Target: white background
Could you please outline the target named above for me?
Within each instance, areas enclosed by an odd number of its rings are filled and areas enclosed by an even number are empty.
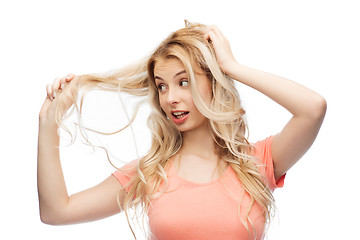
[[[239,62],[245,65],[280,75],[298,82],[322,94],[327,99],[328,109],[325,121],[314,145],[302,159],[288,172],[284,188],[274,191],[278,209],[277,219],[270,228],[269,239],[359,239],[358,230],[360,202],[358,170],[360,166],[359,150],[359,63],[360,49],[359,25],[360,21],[359,8],[356,1],[319,1],[315,0],[295,1],[284,0],[266,1],[185,1],[88,1],[63,0],[59,1],[13,1],[0,2],[0,61],[1,80],[0,95],[1,112],[0,123],[1,130],[0,201],[0,239],[21,239],[26,238],[47,239],[132,239],[124,217],[120,215],[96,222],[69,226],[47,226],[39,220],[36,181],[36,170],[38,114],[45,96],[45,86],[55,78],[71,73],[79,74],[105,71],[122,66],[147,55],[171,32],[183,27],[185,19],[196,22],[218,25],[230,41],[234,54]],[[90,148],[78,143],[70,147],[62,148],[62,161],[69,194],[96,185],[115,170],[108,163],[103,152],[98,150],[93,155]],[[247,112],[250,129],[250,140],[254,141],[278,132],[291,116],[285,110],[257,92],[243,86],[238,86]],[[120,127],[119,102],[115,95],[94,94],[88,101],[88,121],[97,122],[114,130]],[[129,161],[136,155],[135,150],[126,145],[133,140],[107,137],[104,144],[122,160]],[[140,153],[148,146],[148,135],[145,126],[146,114],[142,114],[136,128]]]

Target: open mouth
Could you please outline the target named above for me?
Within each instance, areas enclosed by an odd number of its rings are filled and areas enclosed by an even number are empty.
[[[172,114],[175,118],[180,119],[186,116],[189,112],[184,111],[182,112],[173,112]]]

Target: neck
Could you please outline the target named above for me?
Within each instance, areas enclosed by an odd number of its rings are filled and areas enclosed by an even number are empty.
[[[188,154],[195,155],[210,159],[209,157],[212,156],[216,155],[215,150],[215,143],[210,133],[208,124],[204,124],[204,126],[191,131],[183,132],[183,144],[181,150],[182,154]]]

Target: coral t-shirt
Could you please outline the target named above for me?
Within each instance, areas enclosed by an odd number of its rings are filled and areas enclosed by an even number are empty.
[[[158,198],[152,200],[148,214],[150,230],[152,235],[152,239],[163,240],[187,240],[192,239],[203,240],[229,240],[250,239],[255,239],[254,231],[257,239],[262,239],[265,225],[265,218],[261,208],[256,202],[251,208],[249,214],[252,224],[245,218],[250,202],[250,197],[244,190],[237,176],[229,165],[223,175],[216,180],[208,183],[195,183],[184,179],[177,175],[174,166],[171,165],[167,170],[168,184],[167,191]],[[256,150],[254,156],[259,160],[259,170],[261,175],[266,179],[268,186],[271,191],[278,187],[283,187],[285,175],[275,182],[273,164],[271,153],[271,148],[272,136],[254,144]],[[124,187],[127,184],[132,175],[117,171],[112,173]],[[123,167],[128,168],[137,163],[134,161]],[[247,222],[251,236],[243,223]],[[243,220],[239,219],[239,213]],[[128,187],[124,189],[128,192]]]

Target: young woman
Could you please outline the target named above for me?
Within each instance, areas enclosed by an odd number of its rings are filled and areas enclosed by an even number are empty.
[[[133,207],[141,207],[149,219],[151,239],[261,239],[264,235],[266,223],[270,220],[274,200],[272,194],[274,189],[283,185],[285,174],[311,146],[319,130],[326,112],[326,101],[319,94],[287,79],[240,65],[234,58],[228,41],[217,27],[186,23],[186,27],[175,32],[162,42],[150,57],[114,73],[77,76],[72,75],[57,79],[47,87],[47,96],[40,112],[38,158],[38,185],[41,221],[48,224],[68,224],[97,220],[124,211],[128,217],[128,210]],[[122,91],[138,96],[148,96],[153,109],[149,117],[148,124],[152,134],[151,147],[147,154],[118,170],[97,186],[68,197],[59,157],[59,142],[58,129],[66,112],[77,99],[79,89],[99,88],[111,91]],[[249,143],[246,136],[247,128],[239,96],[234,84],[234,80],[258,90],[288,110],[293,116],[280,132],[254,144]]]

